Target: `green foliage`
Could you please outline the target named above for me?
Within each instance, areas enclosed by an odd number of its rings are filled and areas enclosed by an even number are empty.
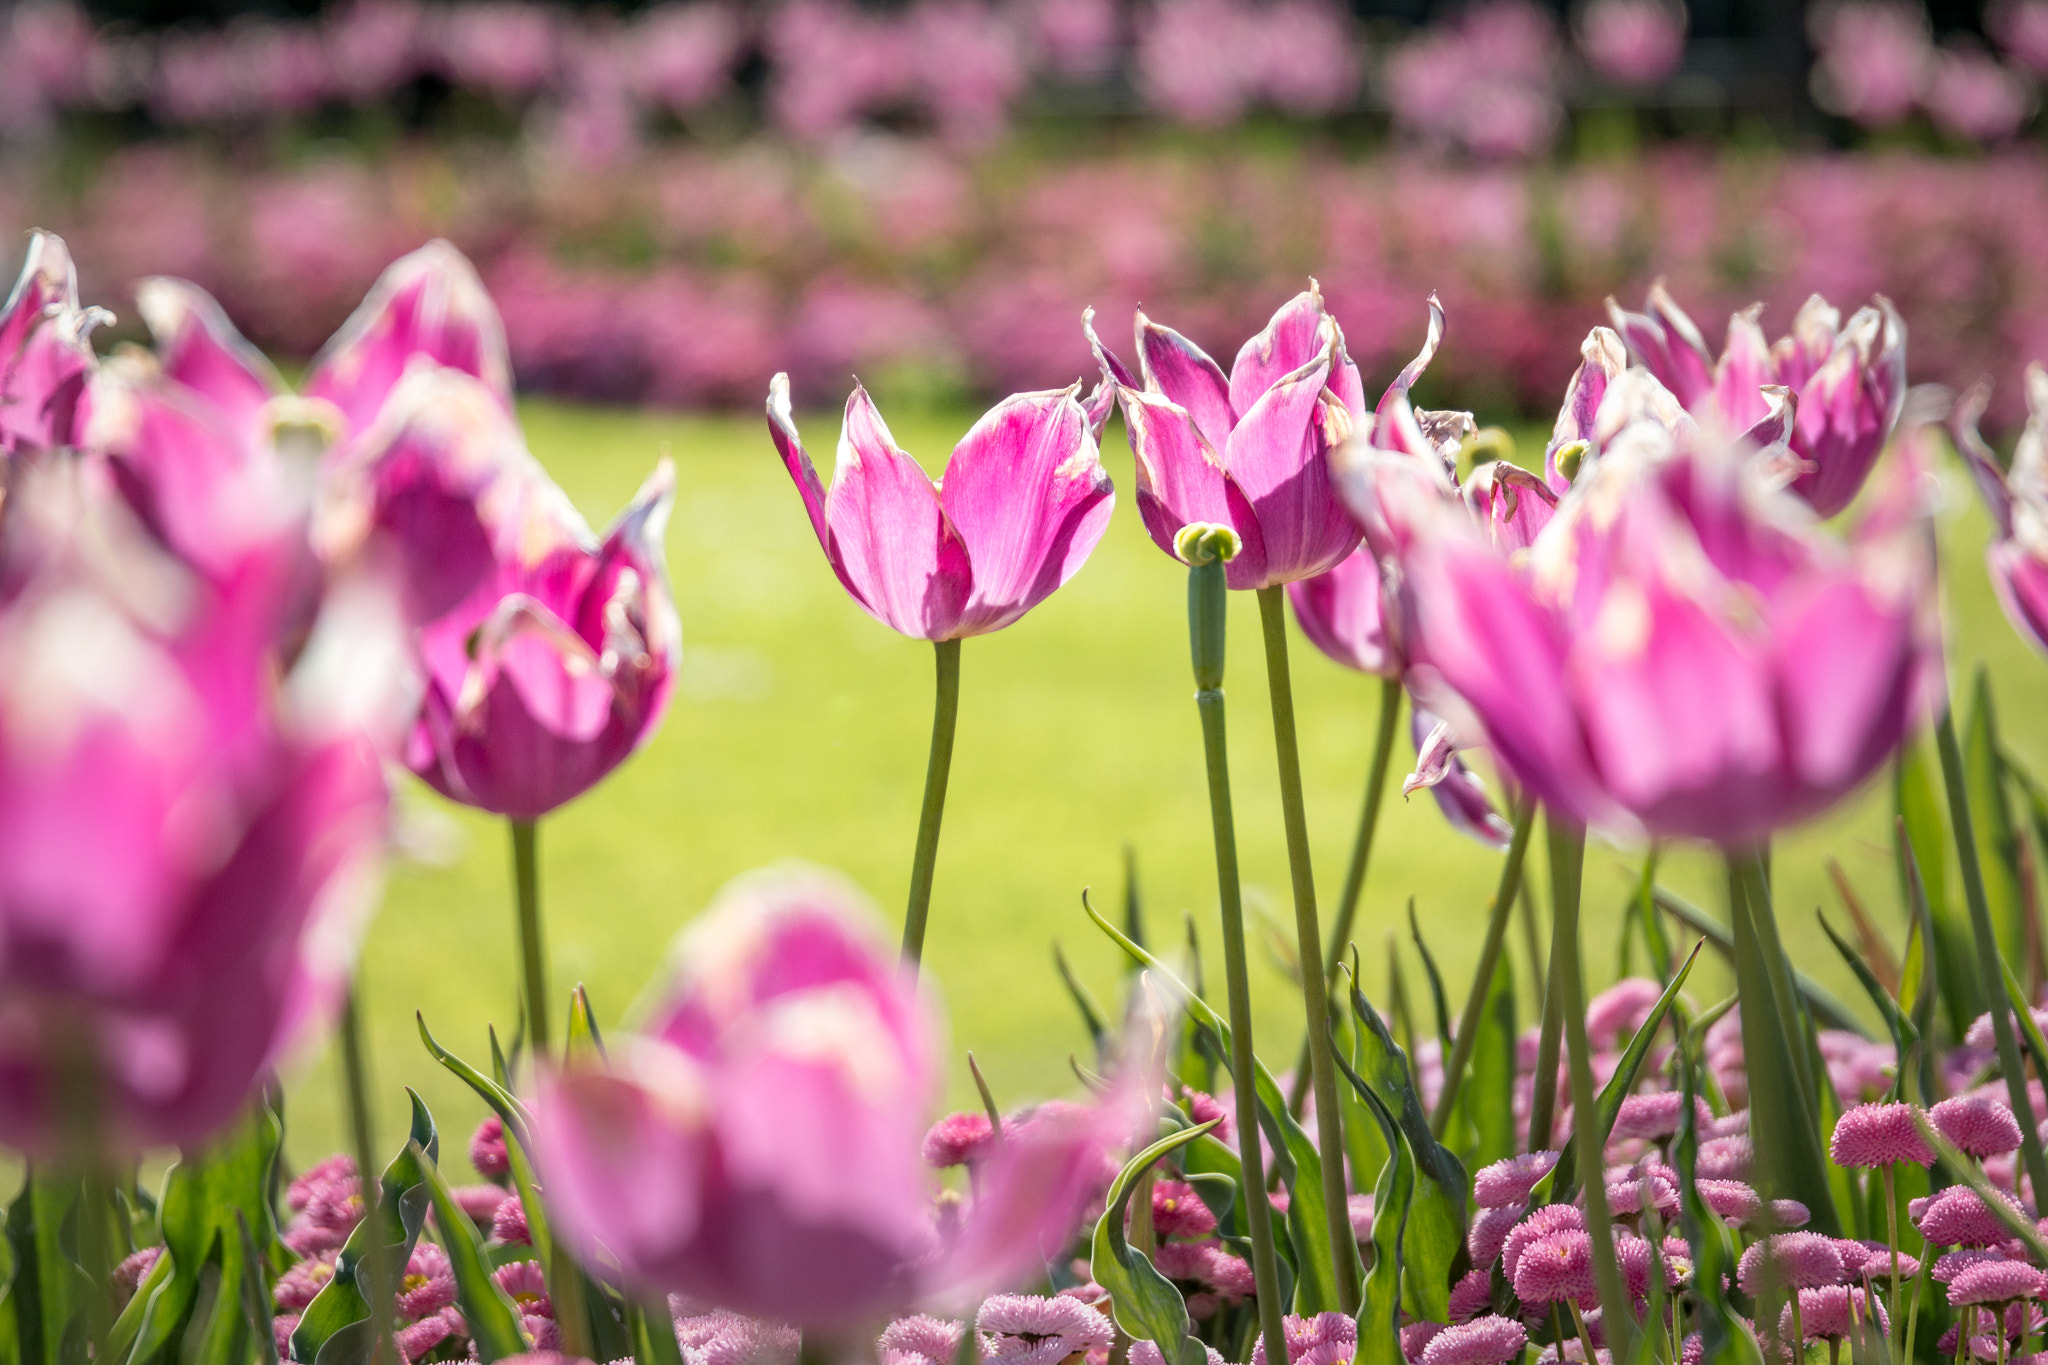
[[[1129,1245],[1124,1227],[1131,1196],[1140,1186],[1140,1178],[1160,1159],[1208,1134],[1220,1119],[1163,1137],[1133,1157],[1120,1171],[1106,1196],[1106,1212],[1098,1221],[1092,1238],[1090,1271],[1096,1282],[1108,1291],[1117,1327],[1134,1339],[1155,1341],[1164,1356],[1180,1365],[1201,1365],[1207,1358],[1199,1342],[1191,1340],[1185,1302],[1180,1293],[1143,1253]]]
[[[407,1148],[429,1191],[434,1211],[438,1238],[449,1259],[457,1288],[459,1306],[483,1365],[526,1351],[514,1305],[490,1276],[491,1269],[474,1225],[458,1206],[433,1157],[413,1143]]]

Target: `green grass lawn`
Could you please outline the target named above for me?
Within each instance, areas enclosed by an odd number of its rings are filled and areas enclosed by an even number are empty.
[[[792,857],[841,868],[876,898],[894,936],[906,891],[930,726],[932,651],[868,619],[830,574],[760,420],[624,413],[529,402],[523,410],[532,447],[596,526],[609,520],[664,448],[676,457],[680,487],[668,552],[686,639],[677,699],[658,739],[599,788],[541,824],[543,895],[557,997],[585,982],[602,1025],[616,1026],[655,973],[670,940],[734,874]],[[1114,998],[1121,958],[1082,916],[1081,889],[1117,899],[1125,844],[1135,847],[1155,937],[1174,932],[1192,911],[1219,980],[1208,812],[1185,634],[1185,571],[1151,545],[1130,502],[1130,459],[1114,424],[1104,454],[1123,500],[1104,542],[1074,582],[1010,630],[964,644],[960,725],[926,953],[950,1013],[954,1100],[964,1099],[968,1048],[1005,1105],[1073,1090],[1068,1058],[1088,1042],[1051,962],[1058,941],[1101,999]],[[381,1148],[399,1141],[404,1085],[419,1090],[458,1145],[483,1111],[423,1050],[413,1027],[417,1007],[447,1046],[481,1062],[488,1022],[507,1034],[517,1012],[507,833],[502,824],[446,805],[413,784],[407,801],[454,832],[446,860],[396,865],[364,952],[361,981]],[[1446,828],[1426,795],[1404,803],[1393,794],[1360,915],[1368,989],[1383,989],[1385,947],[1411,902],[1456,998],[1462,999],[1500,859]],[[1328,663],[1295,634],[1294,671],[1317,880],[1328,921],[1357,819],[1378,684]],[[1888,927],[1899,924],[1888,851],[1888,793],[1882,781],[1822,824],[1781,841],[1775,864],[1784,932],[1796,961],[1848,1000],[1862,998],[1815,925],[1813,907],[1833,904],[1821,858],[1835,853]],[[1235,594],[1228,684],[1238,832],[1248,899],[1292,924],[1256,603]],[[1946,516],[1954,658],[1990,662],[2011,747],[2038,770],[2048,770],[2048,721],[2037,702],[2045,672],[1997,613],[1981,564],[1985,521],[1952,471]],[[1586,952],[1595,990],[1616,975],[1619,917],[1639,854],[1593,849],[1586,873]],[[290,1153],[300,1165],[342,1145],[339,1080],[325,1052],[289,1072]],[[1278,1067],[1290,1064],[1300,1038],[1298,996],[1267,956],[1253,952],[1259,1047]],[[934,470],[973,416],[891,414],[898,439]],[[1719,866],[1701,854],[1667,854],[1664,880],[1720,912]],[[803,430],[822,467],[828,467],[839,425],[835,414],[810,417]],[[1704,960],[1692,993],[1709,1002],[1732,988],[1721,962]],[[1394,775],[1412,764],[1404,724]]]

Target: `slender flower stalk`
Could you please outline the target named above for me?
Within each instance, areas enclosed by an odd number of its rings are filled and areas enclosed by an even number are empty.
[[[1570,896],[1560,895],[1559,869],[1554,865],[1559,854],[1554,838],[1550,842],[1552,866],[1552,937],[1547,959],[1547,982],[1544,993],[1537,1062],[1534,1070],[1528,1148],[1532,1152],[1549,1148],[1552,1143],[1561,1048],[1566,1017],[1571,1011],[1562,988],[1561,973],[1568,962],[1567,945],[1578,943],[1578,910],[1577,873],[1570,878]],[[1553,819],[1546,814],[1546,826]]]
[[[1602,1307],[1602,1323],[1608,1347],[1617,1361],[1630,1358],[1634,1320],[1616,1256],[1605,1185],[1604,1135],[1597,1130],[1578,928],[1585,830],[1571,818],[1545,813],[1552,885],[1558,923],[1570,929],[1557,935],[1552,951],[1553,981],[1566,1034],[1578,1168],[1581,1174],[1592,1265]]]
[[[1431,1130],[1441,1138],[1449,1121],[1477,1035],[1488,991],[1497,969],[1521,877],[1524,858],[1534,824],[1535,803],[1525,795],[1516,799],[1513,824],[1514,831],[1498,884],[1470,995],[1460,1015],[1436,1108],[1431,1117]]]
[[[550,1046],[547,973],[543,930],[539,900],[537,822],[513,818],[511,825],[517,919],[524,986],[528,1041],[536,1064],[545,1058]]]
[[[1379,715],[1361,814],[1344,883],[1324,955],[1323,973],[1326,981],[1333,977],[1350,938],[1366,877],[1390,767],[1393,739],[1397,730],[1403,694],[1399,677],[1382,678]]]
[[[2020,1130],[2022,1159],[2034,1191],[2048,1190],[2048,1161],[2044,1159],[2008,999],[1999,984],[2003,980],[2001,961],[1992,928],[1960,752],[1951,707],[1942,706],[1936,726],[1939,753],[1975,943],[1979,975],[1988,994],[1993,1035],[2013,1111]]]
[[[1328,987],[1322,960],[1322,943],[1306,824],[1286,636],[1286,609],[1283,588],[1272,586],[1258,589],[1280,782],[1281,800],[1290,864],[1312,1085],[1317,1105],[1316,1121],[1320,1151],[1342,1154],[1344,1150],[1341,1109],[1331,1054]],[[1347,1211],[1348,1192],[1341,1159],[1321,1163],[1324,1203],[1341,1310],[1349,1317],[1358,1311],[1360,1273],[1356,1260],[1356,1242]]]
[[[936,668],[935,708],[928,765],[903,935],[902,957],[913,968],[921,961],[935,864],[948,785],[958,706],[960,639],[935,640]]]
[[[1176,538],[1176,555],[1189,564],[1189,613],[1191,654],[1197,688],[1196,700],[1202,726],[1219,888],[1239,1151],[1261,1332],[1269,1362],[1288,1359],[1271,1221],[1258,1206],[1266,1186],[1254,1081],[1255,1066],[1247,957],[1228,770],[1223,687],[1227,593],[1225,566],[1238,550],[1238,537],[1227,528],[1197,523],[1184,528]]]
[[[375,1225],[382,1193],[377,1168],[373,1162],[372,1127],[366,1060],[355,987],[351,985],[345,995],[340,1020],[340,1036],[346,1101],[352,1143],[365,1214]],[[364,1265],[368,1273],[372,1331],[371,1365],[391,1365],[399,1359],[393,1340],[393,1288],[383,1238],[374,1235],[366,1239]]]

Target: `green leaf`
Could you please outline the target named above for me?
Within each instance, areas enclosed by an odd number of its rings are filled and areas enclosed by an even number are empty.
[[[256,1351],[258,1365],[279,1365],[273,1325],[274,1310],[271,1284],[265,1269],[265,1259],[250,1229],[245,1213],[239,1209],[235,1211],[238,1239],[242,1252],[241,1309]]]
[[[1513,1106],[1516,1066],[1516,1014],[1513,976],[1507,953],[1498,958],[1478,1021],[1466,1081],[1457,1099],[1477,1140],[1470,1164],[1476,1169],[1514,1154],[1518,1142]]]
[[[1344,1112],[1344,1134],[1352,1188],[1363,1191],[1376,1187],[1381,1171],[1391,1155],[1389,1143],[1368,1103],[1353,1086],[1347,1085],[1337,1089]],[[1341,1044],[1349,1040],[1348,1052],[1356,1069],[1364,1031],[1348,1011],[1341,1011],[1332,1017],[1333,1032],[1337,1031],[1338,1055],[1346,1055],[1348,1049]],[[1340,970],[1348,980],[1349,965],[1340,964]]]
[[[2009,802],[1988,672],[1980,663],[1975,675],[1971,710],[1961,736],[1967,799],[1974,817],[1974,832],[1987,901],[2000,954],[2009,961],[2025,961],[2027,948],[2026,913],[2020,887],[2018,836]]]
[[[1696,943],[1618,1059],[1615,1071],[1594,1100],[1596,1131],[1603,1149],[1621,1108],[1663,1022],[1705,946],[1703,941]],[[1560,1157],[1544,1184],[1548,1191],[1547,1203],[1570,1202],[1578,1192],[1575,1133],[1567,1133],[1560,1141]]]
[[[1903,1073],[1908,1049],[1919,1037],[1918,1029],[1903,1013],[1858,951],[1849,944],[1833,927],[1824,914],[1816,914],[1821,926],[1884,1019],[1894,1042],[1899,1072]]]
[[[1417,1182],[1414,1153],[1383,1101],[1340,1053],[1335,1059],[1349,1086],[1371,1113],[1374,1124],[1390,1153],[1376,1184],[1373,1235],[1373,1263],[1367,1275],[1356,1325],[1357,1365],[1406,1365],[1398,1335],[1401,1304],[1402,1242]]]
[[[1085,1028],[1098,1057],[1105,1055],[1110,1042],[1110,1035],[1099,1006],[1074,972],[1060,944],[1053,944],[1053,957],[1059,975],[1082,1017]]]
[[[16,1332],[14,1351],[23,1365],[66,1365],[68,1339],[83,1340],[85,1294],[92,1289],[75,1258],[75,1239],[64,1236],[78,1200],[79,1181],[56,1179],[31,1162],[25,1170],[23,1187],[7,1214],[6,1232],[15,1268],[7,1299]]]
[[[630,1301],[627,1306],[627,1323],[632,1345],[632,1356],[637,1365],[685,1365],[667,1303],[663,1301],[643,1305]]]
[[[395,1274],[408,1262],[431,1199],[421,1159],[431,1163],[438,1155],[438,1136],[430,1113],[416,1095],[411,1095],[412,1117],[407,1144],[380,1175],[376,1205],[356,1227],[339,1253],[334,1275],[309,1304],[291,1338],[292,1359],[317,1365],[368,1365],[372,1348],[366,1259],[373,1245],[383,1248],[386,1263]]]
[[[1144,1254],[1129,1245],[1124,1228],[1129,1203],[1142,1175],[1163,1157],[1210,1132],[1221,1119],[1174,1133],[1150,1145],[1131,1159],[1120,1171],[1107,1194],[1105,1212],[1097,1222],[1091,1245],[1090,1274],[1108,1292],[1116,1325],[1132,1339],[1153,1341],[1169,1359],[1179,1359],[1180,1345],[1188,1339],[1189,1321],[1183,1296]]]
[[[1449,1057],[1452,1049],[1452,1031],[1446,995],[1441,975],[1422,935],[1416,917],[1413,897],[1408,902],[1408,914],[1412,939],[1422,960],[1431,993],[1436,1025],[1442,1056]]]
[[[1924,738],[1902,747],[1895,768],[1895,802],[1906,836],[1902,849],[1917,868],[1933,933],[1934,961],[1940,999],[1955,1037],[1960,1037],[1989,1004],[1969,965],[1973,962],[1972,935],[1965,908],[1948,895],[1948,826]],[[1910,904],[1906,859],[1901,857],[1902,898]]]
[[[1752,1331],[1726,1297],[1728,1268],[1735,1263],[1735,1250],[1727,1227],[1705,1205],[1694,1183],[1698,1144],[1695,1097],[1698,1093],[1699,1068],[1691,1040],[1704,1029],[1682,1030],[1679,1054],[1682,1096],[1680,1126],[1672,1141],[1672,1156],[1680,1176],[1681,1204],[1679,1231],[1690,1247],[1695,1267],[1691,1279],[1695,1304],[1694,1325],[1702,1340],[1701,1365],[1762,1365],[1762,1353]]]
[[[514,1306],[492,1278],[480,1237],[468,1216],[462,1212],[434,1159],[415,1146],[409,1149],[430,1193],[440,1242],[449,1259],[456,1285],[458,1305],[483,1364],[523,1353],[527,1348]]]
[[[564,1057],[573,1060],[593,1055],[601,1060],[604,1056],[603,1042],[586,989],[580,982],[572,991],[567,1037],[565,1042]]]
[[[1732,963],[1734,940],[1730,928],[1661,885],[1654,888],[1653,895],[1656,906],[1701,937]],[[1869,1037],[1868,1030],[1850,1009],[1814,980],[1795,969],[1792,973],[1792,980],[1805,1006],[1823,1026]]]

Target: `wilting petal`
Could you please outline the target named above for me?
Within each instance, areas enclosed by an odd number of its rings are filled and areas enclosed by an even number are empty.
[[[1591,330],[1581,348],[1582,361],[1570,380],[1545,453],[1545,481],[1560,496],[1569,490],[1573,480],[1557,467],[1560,453],[1575,442],[1590,442],[1594,439],[1597,416],[1608,389],[1627,368],[1627,352],[1618,334],[1606,327],[1597,327]]]
[[[1724,351],[1714,370],[1713,389],[1715,406],[1726,425],[1738,431],[1765,419],[1767,405],[1761,394],[1762,386],[1781,382],[1773,371],[1770,347],[1757,321],[1763,305],[1757,304],[1731,315]]]
[[[1712,363],[1697,327],[1671,297],[1661,279],[1651,286],[1645,314],[1624,312],[1610,297],[1607,307],[1614,326],[1636,358],[1690,411],[1712,393]]]
[[[1417,748],[1417,767],[1402,782],[1404,797],[1421,788],[1429,788],[1447,822],[1457,830],[1494,848],[1505,848],[1512,836],[1512,826],[1495,810],[1486,793],[1484,784],[1458,757],[1451,726],[1418,704],[1411,706],[1411,737]]]
[[[1264,580],[1265,545],[1249,501],[1224,470],[1222,463],[1185,410],[1162,396],[1124,388],[1121,393],[1126,426],[1135,460],[1137,502],[1142,522],[1157,545],[1172,555],[1174,538],[1181,528],[1196,521],[1231,526],[1240,537],[1241,549],[1226,568],[1231,587],[1250,587]]]
[[[1228,382],[1228,402],[1240,421],[1271,388],[1323,357],[1329,351],[1337,331],[1312,280],[1310,288],[1282,305],[1261,332],[1244,343],[1235,359]],[[1205,425],[1204,431],[1216,445],[1222,445]]]
[[[1382,581],[1379,565],[1370,549],[1362,545],[1326,573],[1286,584],[1298,623],[1309,640],[1327,656],[1343,666],[1366,673],[1389,677],[1399,671],[1399,663],[1390,650],[1383,619]]]
[[[1310,364],[1275,383],[1260,396],[1232,431],[1224,462],[1232,479],[1248,498],[1259,525],[1266,567],[1258,587],[1319,574],[1334,566],[1357,545],[1359,532],[1334,493],[1326,453],[1349,437],[1350,416],[1325,390],[1336,347],[1333,343]]]
[[[1093,326],[1094,308],[1084,309],[1083,324],[1085,333],[1102,375],[1083,405],[1088,417],[1091,433],[1098,443],[1117,398],[1119,387],[1140,388],[1143,384],[1128,369],[1119,358],[1102,344]]]
[[[304,395],[332,403],[345,416],[350,436],[368,428],[413,361],[455,369],[480,380],[509,412],[512,404],[511,369],[502,321],[469,260],[448,243],[436,240],[389,266],[357,309],[313,360],[303,388]]]
[[[1788,445],[1795,431],[1797,418],[1797,396],[1782,386],[1773,384],[1761,387],[1758,392],[1760,415],[1741,435],[1741,440],[1753,447],[1766,451],[1775,446]]]
[[[263,411],[270,401],[287,390],[268,359],[240,335],[213,297],[194,284],[166,277],[153,277],[136,286],[137,307],[155,342],[157,355],[164,377],[196,393],[219,409],[242,441],[252,448],[263,440]]]
[[[940,504],[966,547],[974,588],[957,628],[960,634],[985,633],[1013,623],[1077,572],[1105,531],[1114,502],[1109,478],[1102,468],[1087,416],[1070,391],[1015,395],[986,414],[956,447],[941,484]]]
[[[61,448],[77,442],[80,411],[96,359],[88,337],[93,328],[110,318],[102,309],[90,308],[48,312],[30,326],[18,349],[11,354],[0,353],[0,452]]]
[[[835,472],[825,507],[832,548],[859,602],[880,622],[912,638],[936,640],[955,636],[972,589],[972,573],[966,549],[941,504],[938,491],[913,458],[899,448],[864,390],[857,387],[848,401]]]
[[[1140,311],[1135,319],[1136,341],[1145,390],[1166,398],[1190,414],[1205,441],[1215,450],[1222,450],[1237,419],[1231,400],[1231,385],[1217,365],[1203,350],[1177,332],[1153,323]]]

